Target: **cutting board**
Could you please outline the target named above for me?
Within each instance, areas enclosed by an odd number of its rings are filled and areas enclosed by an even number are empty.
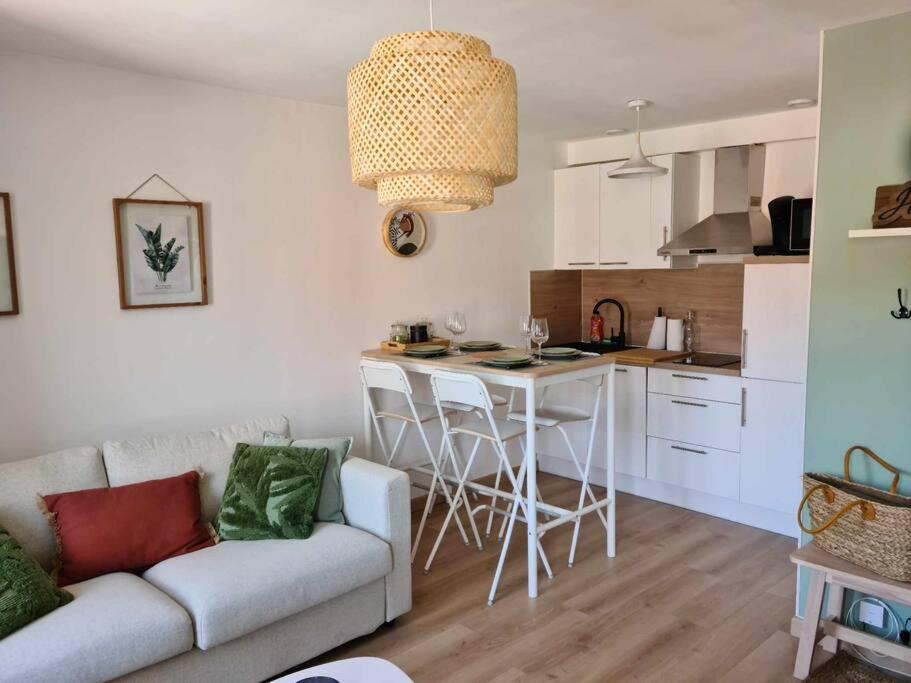
[[[618,363],[647,366],[660,362],[667,362],[686,357],[690,354],[686,352],[638,348],[636,349],[630,349],[612,354],[611,357]]]

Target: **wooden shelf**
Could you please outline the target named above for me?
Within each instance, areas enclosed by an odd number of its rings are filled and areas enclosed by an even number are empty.
[[[849,230],[849,238],[853,239],[860,238],[902,237],[905,236],[911,237],[911,227],[904,227],[902,228],[876,229],[861,229]]]

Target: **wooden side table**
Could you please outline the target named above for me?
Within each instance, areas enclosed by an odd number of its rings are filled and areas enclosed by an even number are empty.
[[[806,568],[810,573],[809,589],[794,670],[794,677],[804,681],[811,671],[814,652],[821,633],[832,640],[833,650],[837,651],[838,643],[844,641],[911,663],[911,648],[840,624],[845,589],[852,590],[885,600],[911,605],[911,584],[888,579],[861,567],[827,553],[811,543],[790,554],[790,559],[797,565]],[[829,597],[825,616],[820,627],[823,600],[827,583],[829,587]]]

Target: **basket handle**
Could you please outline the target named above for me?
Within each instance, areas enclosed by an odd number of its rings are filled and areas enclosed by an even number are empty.
[[[804,526],[802,519],[802,512],[812,494],[818,490],[822,490],[828,504],[834,503],[835,496],[831,488],[824,484],[818,484],[809,489],[802,499],[798,509],[797,520],[801,530],[808,534],[815,536],[823,532],[854,507],[860,507],[863,520],[870,521],[875,520],[876,516],[874,506],[870,503],[863,500],[856,500],[846,505],[822,525],[815,529],[811,529]]]
[[[900,476],[899,470],[881,458],[871,450],[863,446],[855,445],[847,450],[844,457],[844,479],[848,482],[852,482],[850,475],[850,466],[851,456],[855,450],[859,450],[894,475],[889,492],[893,494],[897,493]]]

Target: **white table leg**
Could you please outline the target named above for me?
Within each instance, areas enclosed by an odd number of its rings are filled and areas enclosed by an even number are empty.
[[[535,599],[538,595],[537,564],[538,559],[537,514],[537,485],[536,440],[536,395],[535,384],[533,380],[529,380],[525,388],[526,411],[526,443],[525,456],[527,475],[526,487],[527,495],[526,501],[528,544],[528,596]]]
[[[616,554],[616,499],[615,476],[615,365],[611,364],[607,373],[606,391],[607,431],[606,437],[607,443],[607,490],[606,494],[610,501],[607,510],[607,556],[613,558]]]
[[[369,389],[362,387],[363,409],[364,450],[365,459],[373,461],[373,433],[372,420],[370,412],[369,395]]]

